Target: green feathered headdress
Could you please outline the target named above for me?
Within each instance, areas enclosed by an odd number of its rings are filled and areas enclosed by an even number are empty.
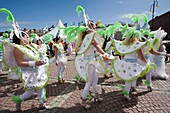
[[[123,34],[122,39],[130,38],[134,33],[134,29],[132,28],[128,28],[128,30]]]
[[[132,39],[137,38],[139,40],[143,39],[142,38],[142,35],[140,31],[138,30],[133,29],[135,28],[130,27],[129,26],[124,34],[123,33],[122,39],[130,38],[134,38]]]

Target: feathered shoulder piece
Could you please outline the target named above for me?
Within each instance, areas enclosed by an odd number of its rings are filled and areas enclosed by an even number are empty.
[[[62,28],[60,29],[64,29],[64,34],[67,36],[66,39],[68,42],[75,42],[73,41],[77,40],[78,35],[87,30],[88,29],[84,26],[69,26],[71,27]]]
[[[122,24],[120,22],[117,22],[113,25],[109,25],[111,26],[107,27],[103,24],[100,25],[101,28],[104,28],[97,31],[97,32],[101,37],[104,36],[104,38],[109,37],[113,34],[118,31],[122,31],[120,30],[124,31],[125,29],[124,25],[123,27]]]

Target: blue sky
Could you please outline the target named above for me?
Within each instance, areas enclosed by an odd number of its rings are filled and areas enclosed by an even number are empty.
[[[6,8],[10,10],[13,14],[15,18],[18,22],[21,28],[36,29],[40,29],[46,26],[50,27],[52,25],[56,25],[56,24],[59,18],[64,23],[66,23],[67,22],[70,26],[74,21],[77,25],[78,22],[83,20],[83,16],[78,17],[75,10],[76,10],[76,6],[79,5],[83,6],[90,19],[94,20],[96,23],[99,19],[104,24],[114,23],[118,21],[122,21],[130,23],[132,22],[128,19],[123,18],[125,15],[133,13],[137,14],[144,13],[148,16],[149,20],[151,19],[151,14],[149,11],[150,7],[154,0],[0,0],[0,8]],[[158,16],[170,10],[169,3],[170,5],[170,0],[158,0],[159,6],[159,8],[155,9],[155,16]],[[5,31],[5,29],[11,26],[9,25],[5,22],[6,18],[6,14],[0,13],[0,31]]]

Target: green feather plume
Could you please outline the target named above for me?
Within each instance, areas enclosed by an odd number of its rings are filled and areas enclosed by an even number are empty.
[[[125,24],[121,30],[122,34],[123,33],[127,30],[128,26],[128,24],[126,24],[126,26]]]
[[[15,21],[15,20],[12,14],[8,9],[4,8],[0,8],[0,13],[4,12],[5,13],[8,15],[6,19],[7,22],[9,23],[13,21]]]
[[[9,30],[11,32],[15,31],[11,28],[7,28],[7,30]]]
[[[135,23],[138,23],[139,21],[139,16],[135,14],[130,14],[124,17],[129,18]]]
[[[70,30],[67,35],[67,41],[70,42],[74,42],[75,39],[76,41],[77,29],[80,27],[78,26],[76,27],[75,27],[71,29]]]
[[[79,26],[79,28],[77,30],[78,34],[83,32],[86,31],[87,28],[84,26]]]
[[[43,36],[45,43],[49,43],[52,39],[52,37],[55,37],[51,34],[47,34]]]
[[[98,30],[97,33],[98,34],[102,37],[104,37],[102,36],[106,37],[105,31],[103,30]]]
[[[145,22],[143,23],[148,23],[148,19],[146,15],[144,14],[140,14],[139,17],[141,19]]]
[[[104,24],[100,24],[100,27],[106,29],[106,26]]]
[[[105,34],[106,34],[107,37],[110,37],[112,35],[112,31],[110,30],[106,30]]]
[[[64,28],[64,34],[66,34],[67,35],[70,31],[71,30],[75,28],[75,26],[69,26],[71,27]]]
[[[116,31],[122,28],[123,27],[121,23],[120,22],[116,22],[116,24],[115,22],[113,26],[115,31]]]
[[[3,33],[3,37],[7,38],[9,36],[8,33]]]
[[[30,36],[32,38],[36,38],[37,36],[37,34],[33,33],[31,33]]]
[[[71,27],[64,28],[64,34],[67,35],[67,36],[66,40],[69,42],[74,42],[77,38],[78,35],[83,32],[86,31],[87,28],[84,26],[69,26]]]
[[[80,14],[85,12],[84,8],[83,7],[79,5],[79,6],[76,7],[76,11],[78,15],[79,17],[80,15]]]

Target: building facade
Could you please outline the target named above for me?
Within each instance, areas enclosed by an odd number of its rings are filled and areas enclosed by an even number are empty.
[[[168,40],[170,40],[170,11],[167,12],[161,15],[154,18],[154,19],[149,21],[150,26],[151,30],[156,30],[160,28],[161,26],[163,30],[164,29],[168,34],[165,39]]]

